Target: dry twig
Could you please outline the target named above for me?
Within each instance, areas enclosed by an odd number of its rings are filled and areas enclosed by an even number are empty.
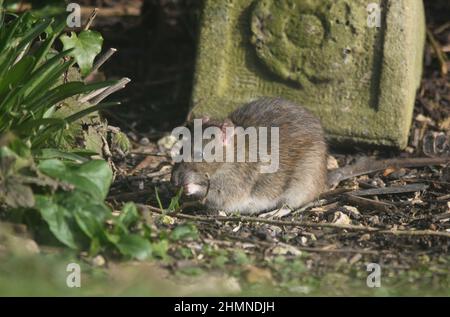
[[[341,181],[355,177],[368,174],[385,169],[389,167],[399,168],[410,167],[419,167],[431,165],[441,165],[449,162],[450,158],[416,158],[396,159],[376,160],[367,158],[363,158],[354,164],[339,168],[328,173],[328,182],[331,188],[337,186]]]
[[[397,210],[396,206],[392,204],[385,202],[369,199],[356,196],[352,194],[347,194],[343,196],[346,201],[352,204],[354,204],[362,208],[378,210],[379,211],[388,212]]]
[[[444,54],[440,45],[436,39],[435,40],[434,36],[431,31],[427,28],[427,35],[431,45],[433,48],[438,59],[440,66],[440,70],[441,74],[443,77],[448,73],[447,58],[445,54]]]
[[[89,30],[90,27],[96,17],[98,13],[99,8],[94,8],[91,13],[84,27],[83,26],[83,30]]]
[[[261,223],[269,224],[279,226],[292,226],[299,227],[322,228],[330,228],[344,230],[366,232],[377,234],[406,235],[404,236],[436,236],[450,238],[450,232],[435,231],[429,230],[418,230],[414,231],[410,230],[389,230],[366,226],[349,225],[333,223],[317,223],[301,221],[294,221],[274,220],[256,217],[246,216],[233,216],[229,217],[219,216],[210,217],[189,215],[180,213],[167,212],[159,208],[147,205],[137,204],[138,208],[144,211],[148,211],[177,218],[202,222],[238,222]]]
[[[92,105],[96,105],[106,98],[110,95],[124,88],[131,80],[132,79],[127,78],[123,78],[120,80],[115,84],[111,86],[106,89],[101,91],[101,93],[97,96],[89,100]]]
[[[429,186],[425,184],[421,183],[416,183],[418,184],[411,184],[400,186],[396,186],[376,188],[354,191],[348,194],[350,194],[356,196],[364,196],[383,195],[396,194],[422,191],[428,188]]]

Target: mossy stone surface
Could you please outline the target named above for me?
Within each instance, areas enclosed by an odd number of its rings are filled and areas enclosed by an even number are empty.
[[[425,34],[424,10],[422,0],[230,0],[224,1],[204,0],[194,88],[192,102],[194,115],[199,116],[204,114],[215,117],[224,117],[230,112],[241,105],[263,96],[278,96],[292,100],[308,108],[320,117],[330,141],[349,141],[405,148],[412,115],[416,90],[420,82]],[[370,27],[368,6],[372,2],[380,7],[380,27]]]

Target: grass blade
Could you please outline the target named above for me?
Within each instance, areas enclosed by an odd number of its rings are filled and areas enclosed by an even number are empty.
[[[110,102],[108,103],[104,103],[89,107],[66,118],[65,121],[69,124],[70,124],[88,115],[93,112],[113,106],[121,105],[120,104],[120,102]]]

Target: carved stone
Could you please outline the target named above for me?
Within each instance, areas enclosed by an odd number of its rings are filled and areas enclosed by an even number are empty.
[[[192,103],[194,115],[206,114],[210,116],[223,117],[240,105],[262,96],[280,96],[303,105],[319,116],[331,141],[349,141],[392,146],[405,147],[411,120],[416,90],[420,82],[425,31],[423,4],[421,0],[231,0],[224,1],[205,0],[203,12]]]

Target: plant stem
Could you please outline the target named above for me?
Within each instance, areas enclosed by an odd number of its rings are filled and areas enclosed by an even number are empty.
[[[102,55],[101,55],[95,63],[88,75],[85,77],[87,78],[92,74],[96,72],[109,58],[117,52],[117,49],[115,48],[110,48]]]
[[[90,27],[92,23],[96,17],[99,9],[98,8],[94,8],[94,9],[89,17],[87,22],[83,28],[84,31],[89,30]]]

